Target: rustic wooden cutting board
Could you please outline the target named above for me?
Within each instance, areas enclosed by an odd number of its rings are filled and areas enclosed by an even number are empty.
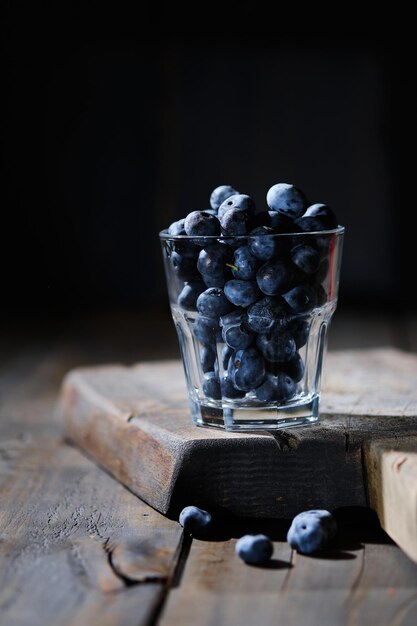
[[[392,349],[328,352],[324,368],[320,423],[314,426],[254,434],[227,433],[221,430],[197,427],[192,424],[187,401],[185,380],[181,361],[144,362],[131,367],[115,365],[73,369],[63,380],[57,412],[64,434],[144,501],[168,516],[177,516],[183,506],[193,504],[241,516],[289,519],[297,513],[308,508],[325,508],[331,510],[347,506],[369,506],[375,510],[384,529],[413,560],[417,561],[417,355]]]

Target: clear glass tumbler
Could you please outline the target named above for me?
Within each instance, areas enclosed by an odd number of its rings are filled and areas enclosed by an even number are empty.
[[[231,431],[269,430],[309,425],[318,422],[321,374],[326,351],[326,334],[337,304],[344,226],[329,231],[239,236],[235,237],[217,236],[204,237],[170,236],[166,230],[159,233],[162,250],[170,307],[177,332],[188,391],[188,398],[193,422],[199,426],[219,427]]]

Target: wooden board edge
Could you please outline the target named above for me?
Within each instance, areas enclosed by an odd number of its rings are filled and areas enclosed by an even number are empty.
[[[413,561],[417,563],[417,435],[411,435],[398,440],[394,438],[368,441],[363,444],[363,457],[366,474],[369,505],[377,514],[382,527],[387,533]]]

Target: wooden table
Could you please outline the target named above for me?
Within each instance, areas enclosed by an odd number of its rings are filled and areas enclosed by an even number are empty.
[[[171,336],[164,348],[156,352],[144,339],[138,354],[127,340],[106,342],[106,325],[100,338],[85,329],[71,335],[19,342],[9,335],[0,340],[0,626],[99,626],[115,625],[202,626],[271,624],[296,626],[353,624],[414,625],[417,620],[417,566],[381,529],[374,515],[364,508],[339,511],[340,533],[333,549],[316,557],[301,556],[290,549],[285,539],[288,521],[229,518],[209,540],[199,540],[184,536],[178,522],[154,510],[64,439],[54,416],[61,380],[72,367],[87,364],[130,361],[175,356],[175,337]],[[250,567],[233,554],[236,538],[247,532],[266,532],[274,541],[274,557],[267,567]]]

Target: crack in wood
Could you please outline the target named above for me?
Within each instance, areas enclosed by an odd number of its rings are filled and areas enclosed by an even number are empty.
[[[282,430],[277,430],[275,431],[264,431],[268,434],[273,438],[278,447],[279,451],[284,452],[292,452],[296,450],[300,442],[299,438],[292,434]]]

